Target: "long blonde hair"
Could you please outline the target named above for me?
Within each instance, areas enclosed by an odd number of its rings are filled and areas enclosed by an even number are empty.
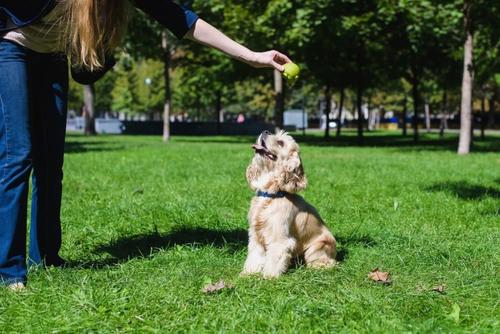
[[[58,6],[62,6],[61,11],[62,31],[60,43],[62,48],[70,58],[73,66],[82,67],[92,70],[95,70],[103,67],[106,54],[111,53],[113,49],[119,45],[125,33],[128,22],[130,11],[130,4],[128,0],[60,0]]]

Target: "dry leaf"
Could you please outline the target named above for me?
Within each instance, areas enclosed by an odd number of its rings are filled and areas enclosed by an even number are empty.
[[[207,284],[202,290],[202,292],[209,294],[218,292],[224,289],[229,289],[234,287],[230,284],[227,284],[223,281],[225,280],[219,280],[219,281],[213,284]]]
[[[389,276],[389,273],[380,271],[379,270],[378,268],[374,268],[368,275],[368,278],[376,282],[378,282],[384,284],[391,284],[392,282]]]
[[[432,288],[432,292],[433,291],[437,292],[441,294],[444,294],[447,287],[446,285],[442,284],[443,285],[439,285]]]

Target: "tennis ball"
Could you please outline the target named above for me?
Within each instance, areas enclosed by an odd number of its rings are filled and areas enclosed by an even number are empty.
[[[284,67],[283,76],[289,80],[296,80],[298,77],[300,72],[300,68],[294,63],[288,63],[284,65]]]

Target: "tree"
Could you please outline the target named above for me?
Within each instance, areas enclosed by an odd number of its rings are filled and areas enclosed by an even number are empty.
[[[163,115],[163,141],[167,142],[170,136],[169,125],[170,118],[169,116],[172,111],[171,100],[170,81],[171,59],[172,55],[175,51],[178,43],[176,39],[170,37],[170,33],[165,31],[158,23],[146,17],[145,14],[137,10],[130,24],[129,31],[126,41],[126,49],[135,59],[143,59],[147,58],[161,60],[164,64],[163,76],[165,93],[164,94],[165,97]]]
[[[256,28],[261,37],[260,47],[263,47],[262,40],[267,45],[277,49],[285,49],[293,39],[286,32],[292,23],[297,11],[297,6],[294,2],[283,0],[273,0],[268,2],[267,6],[258,8],[264,10],[258,18]],[[279,71],[274,70],[273,74],[275,101],[274,121],[277,128],[283,128],[283,115],[285,107],[286,82]]]
[[[494,78],[495,72],[499,70],[498,53],[500,30],[497,23],[500,12],[500,5],[498,1],[480,0],[477,1],[465,0],[463,4],[464,49],[464,66],[462,86],[461,115],[461,119],[459,145],[457,150],[458,154],[468,154],[471,148],[472,94],[474,89],[473,84],[475,69],[473,54],[475,49],[474,44],[475,37],[481,37],[477,40],[483,42],[481,46],[477,48],[481,55],[478,69],[480,69],[480,87],[486,82]]]
[[[387,22],[386,48],[396,69],[400,71],[401,75],[411,86],[411,96],[413,103],[413,119],[412,123],[414,136],[414,140],[418,141],[418,118],[421,111],[422,101],[421,91],[423,82],[431,77],[433,72],[440,68],[442,64],[449,60],[450,50],[456,49],[459,36],[459,24],[461,17],[460,10],[453,1],[435,1],[426,0],[420,1],[406,0],[397,2],[379,1],[379,15],[383,17]]]
[[[471,8],[472,4],[471,1],[466,0],[464,3],[464,31],[466,36],[464,46],[464,63],[462,86],[462,93],[460,117],[460,134],[459,139],[458,154],[467,154],[470,152],[471,136],[471,118],[472,114],[471,110],[472,104],[472,92],[474,71],[473,70],[473,34],[472,27]]]
[[[500,12],[498,4],[488,2],[484,3],[475,1],[474,4],[474,18],[475,22],[474,37],[474,83],[473,95],[477,94],[481,101],[481,139],[485,136],[484,131],[487,126],[492,126],[491,122],[494,118],[494,104],[495,96],[499,88],[500,80],[495,80],[500,72],[500,26],[496,24]],[[489,116],[490,122],[488,122],[486,112],[488,102]]]
[[[117,65],[117,74],[113,90],[111,91],[112,101],[111,105],[113,110],[129,115],[134,114],[138,109],[137,83],[137,79],[136,74],[133,70],[133,61],[126,56],[122,57]]]
[[[84,135],[96,135],[95,122],[95,104],[94,106],[95,95],[94,84],[88,85],[83,85],[84,97]]]

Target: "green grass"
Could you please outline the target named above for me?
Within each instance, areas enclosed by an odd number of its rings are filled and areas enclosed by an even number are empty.
[[[456,136],[439,141],[435,135],[425,136],[419,146],[390,133],[369,135],[362,146],[350,134],[344,139],[327,142],[318,137],[298,137],[310,186],[303,194],[319,211],[337,238],[340,265],[332,270],[318,271],[297,267],[279,279],[238,278],[246,253],[246,215],[252,193],[247,187],[244,172],[252,154],[249,137],[176,137],[166,146],[157,137],[69,136],[66,156],[62,218],[64,230],[62,256],[71,262],[68,268],[37,269],[30,272],[28,291],[16,294],[0,288],[0,333],[139,333],[208,332],[245,333],[270,332],[302,333],[367,332],[371,333],[422,332],[500,332],[499,301],[500,154],[499,137],[476,143],[476,153],[466,156],[455,155]],[[235,287],[215,295],[205,295],[200,290],[207,281],[222,278]],[[386,286],[368,281],[367,274],[375,267],[391,273],[393,284]],[[431,290],[433,286],[447,285],[444,295]],[[459,318],[450,317],[455,304],[460,308]]]

